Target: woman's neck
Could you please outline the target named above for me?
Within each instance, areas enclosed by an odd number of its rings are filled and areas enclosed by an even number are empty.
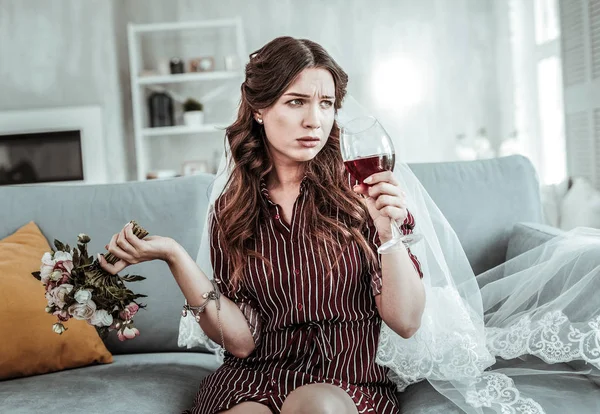
[[[295,165],[290,165],[284,166],[275,164],[273,169],[269,174],[267,178],[267,188],[271,189],[287,190],[298,189],[304,176],[304,166],[300,163]]]

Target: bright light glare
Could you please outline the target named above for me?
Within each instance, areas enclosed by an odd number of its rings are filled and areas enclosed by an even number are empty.
[[[566,144],[564,132],[563,100],[562,91],[562,78],[560,62],[556,56],[541,60],[538,64],[538,76],[539,112],[543,149],[543,180],[545,184],[555,184],[563,181],[567,177],[566,154]]]
[[[425,93],[425,80],[423,74],[424,71],[416,65],[413,61],[406,59],[393,59],[376,64],[373,74],[373,81],[374,99],[382,108],[407,109],[423,101]]]

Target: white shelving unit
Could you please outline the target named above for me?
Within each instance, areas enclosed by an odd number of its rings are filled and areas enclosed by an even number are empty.
[[[152,128],[147,126],[143,116],[144,112],[143,108],[145,88],[154,86],[192,82],[210,82],[217,88],[224,82],[237,79],[241,81],[243,77],[243,67],[247,58],[244,34],[241,17],[229,19],[166,23],[146,24],[128,24],[128,38],[131,85],[137,171],[137,180],[145,180],[150,167],[146,153],[146,142],[149,138],[157,139],[175,135],[197,135],[200,140],[203,134],[212,133],[224,129],[226,125],[206,124],[196,127],[181,125],[170,127],[158,127]],[[198,29],[230,29],[235,31],[236,47],[235,54],[238,60],[238,71],[218,71],[149,76],[139,76],[143,69],[140,54],[142,36],[149,33],[182,31]]]

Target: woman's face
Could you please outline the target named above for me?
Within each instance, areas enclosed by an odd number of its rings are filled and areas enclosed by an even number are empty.
[[[335,112],[334,106],[335,94],[335,85],[332,75],[328,70],[320,68],[312,68],[302,71],[295,81],[271,107],[259,111],[256,115],[257,120],[262,118],[271,155],[275,164],[280,165],[287,165],[305,162],[314,158],[325,145],[333,125]]]

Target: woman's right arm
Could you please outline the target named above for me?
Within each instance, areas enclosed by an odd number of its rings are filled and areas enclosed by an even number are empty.
[[[202,297],[203,293],[213,290],[213,286],[211,282],[181,245],[173,241],[173,246],[166,261],[174,277],[187,301],[190,306],[198,306],[206,301]],[[238,306],[223,294],[220,297],[220,305],[219,316],[221,323],[226,350],[238,358],[245,358],[255,350],[255,342],[246,318]],[[200,326],[209,338],[222,346],[215,300],[211,300],[201,315]]]

